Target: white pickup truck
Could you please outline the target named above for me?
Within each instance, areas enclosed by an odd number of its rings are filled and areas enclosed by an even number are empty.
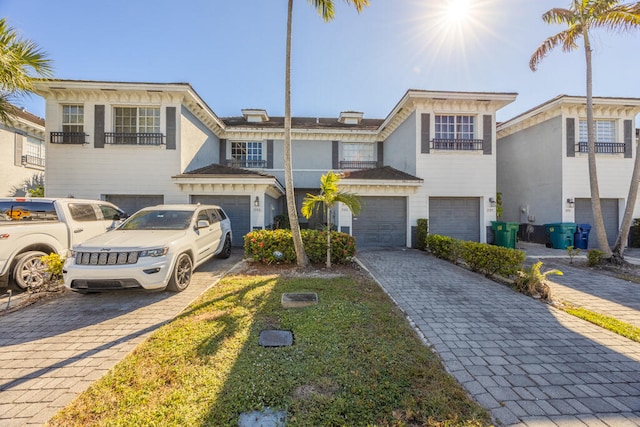
[[[127,215],[115,205],[105,201],[76,199],[72,198],[0,198],[0,288],[8,287],[11,278],[18,287],[25,289],[32,285],[40,285],[43,279],[43,270],[40,256],[57,253],[66,259],[73,245],[110,230],[120,223]]]

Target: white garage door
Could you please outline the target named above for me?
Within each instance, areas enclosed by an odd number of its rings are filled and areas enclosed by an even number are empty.
[[[429,233],[452,237],[457,239],[473,241],[477,242],[480,241],[480,202],[479,198],[445,198],[433,197],[429,199]]]
[[[105,200],[110,202],[121,208],[123,210],[130,215],[145,207],[158,205],[164,203],[164,195],[106,195]]]
[[[250,196],[234,196],[212,195],[191,195],[191,203],[213,204],[220,206],[230,218],[233,238],[232,242],[234,246],[244,246],[244,236],[251,231],[251,205]]]
[[[601,205],[604,223],[608,241],[611,248],[614,244],[617,237],[619,224],[618,223],[619,216],[618,205],[618,199],[601,199]],[[584,199],[575,198],[575,222],[578,224],[589,224],[593,226],[593,216],[591,203],[591,199],[582,198]],[[594,233],[589,233],[589,248],[598,248],[597,239]]]
[[[360,213],[353,218],[353,234],[356,239],[356,244],[358,248],[365,247],[377,246],[390,247],[403,247],[407,246],[406,239],[407,218],[406,209],[407,202],[405,197],[361,197],[361,202],[362,208]]]

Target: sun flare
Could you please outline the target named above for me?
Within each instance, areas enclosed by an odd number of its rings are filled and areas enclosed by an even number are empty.
[[[470,0],[447,0],[445,5],[444,14],[446,20],[451,23],[460,23],[468,19],[470,15]]]

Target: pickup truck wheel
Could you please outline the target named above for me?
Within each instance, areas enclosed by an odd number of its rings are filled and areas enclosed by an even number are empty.
[[[224,245],[221,251],[217,256],[218,258],[222,259],[226,259],[230,257],[231,253],[231,246],[232,246],[230,237],[227,233],[225,240]]]
[[[35,288],[42,286],[44,284],[46,273],[46,265],[41,261],[41,257],[46,255],[45,253],[38,251],[32,251],[19,255],[13,270],[14,279],[18,287],[22,289]]]
[[[181,292],[189,286],[193,270],[193,264],[190,257],[187,253],[183,253],[178,256],[169,282],[167,286],[167,290],[173,292]]]

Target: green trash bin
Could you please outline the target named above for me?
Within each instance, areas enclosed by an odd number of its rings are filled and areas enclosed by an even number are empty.
[[[494,232],[496,246],[500,246],[515,249],[516,245],[516,239],[519,228],[519,223],[513,222],[492,221],[492,229]]]
[[[551,246],[556,249],[566,249],[570,246],[574,246],[574,234],[577,228],[577,223],[552,223],[550,224],[545,224],[546,231],[549,235]]]

